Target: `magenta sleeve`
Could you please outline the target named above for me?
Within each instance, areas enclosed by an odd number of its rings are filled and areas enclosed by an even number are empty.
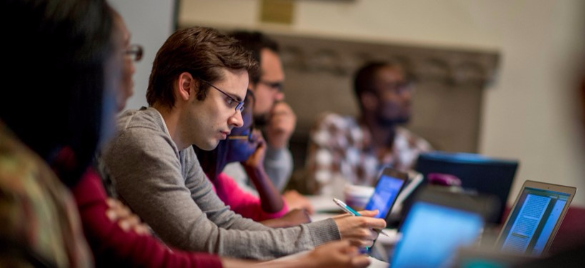
[[[240,188],[236,181],[224,173],[221,173],[213,183],[217,194],[224,203],[230,206],[233,211],[247,218],[257,221],[279,218],[288,212],[288,207],[284,199],[283,201],[283,206],[280,211],[273,213],[267,213],[262,210],[260,198],[249,193]]]
[[[109,220],[106,215],[108,207],[106,200],[107,198],[99,176],[94,170],[89,169],[79,183],[72,189],[79,211],[85,235],[93,253],[97,267],[119,267],[123,266],[136,267],[222,267],[220,258],[214,255],[203,253],[192,253],[171,249],[155,238],[149,235],[140,235],[132,231],[124,231],[116,223]]]

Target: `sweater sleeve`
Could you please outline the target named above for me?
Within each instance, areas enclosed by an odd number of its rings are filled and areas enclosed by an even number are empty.
[[[261,221],[271,219],[279,218],[288,212],[288,207],[283,199],[283,206],[280,211],[273,213],[267,213],[263,211],[260,198],[243,191],[235,181],[225,173],[220,173],[217,178],[213,181],[219,198],[235,212],[243,216],[243,217],[252,219],[256,221]]]
[[[272,229],[251,220],[243,218],[229,209],[212,190],[211,184],[202,171],[192,147],[179,151],[174,143],[166,133],[158,129],[122,122],[121,130],[104,151],[102,156],[121,199],[153,229],[159,238],[169,245],[185,250],[210,252],[224,256],[264,260],[291,254],[310,249],[317,245],[341,238],[335,222],[331,219],[289,228]]]
[[[132,231],[125,232],[115,223],[106,218],[107,205],[105,192],[98,175],[90,168],[79,183],[73,189],[73,194],[77,204],[86,238],[91,247],[97,267],[119,267],[123,266],[132,267],[222,267],[219,257],[204,253],[191,253],[169,249],[154,237],[147,235],[139,235]]]
[[[282,192],[287,185],[293,169],[293,161],[291,152],[287,148],[279,149],[274,149],[269,147],[268,145],[264,161],[264,167],[265,171],[268,176],[272,181],[277,190]],[[252,184],[251,180],[248,179],[248,183]]]

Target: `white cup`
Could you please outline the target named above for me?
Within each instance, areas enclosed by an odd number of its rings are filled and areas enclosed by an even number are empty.
[[[349,206],[355,210],[363,210],[370,198],[374,191],[374,187],[346,184],[344,190],[344,195],[345,203]]]

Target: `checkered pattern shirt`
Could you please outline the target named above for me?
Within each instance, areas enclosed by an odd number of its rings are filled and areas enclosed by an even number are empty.
[[[352,184],[374,186],[376,177],[382,166],[388,165],[398,170],[405,171],[412,169],[420,153],[432,150],[428,142],[404,128],[397,127],[392,148],[387,150],[374,148],[371,141],[371,133],[365,125],[361,125],[352,117],[329,113],[320,117],[311,132],[306,166],[307,168],[309,184],[313,186],[315,193],[324,194],[332,194],[333,183],[338,177]]]

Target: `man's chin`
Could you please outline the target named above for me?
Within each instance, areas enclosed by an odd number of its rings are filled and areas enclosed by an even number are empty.
[[[390,118],[392,119],[386,118],[378,118],[378,123],[383,126],[389,126],[404,125],[408,123],[409,123],[410,119],[409,117],[404,117],[402,118]]]
[[[203,144],[193,144],[197,147],[202,150],[207,151],[211,151],[218,147],[219,141],[220,140],[215,140],[213,141],[209,141]]]

